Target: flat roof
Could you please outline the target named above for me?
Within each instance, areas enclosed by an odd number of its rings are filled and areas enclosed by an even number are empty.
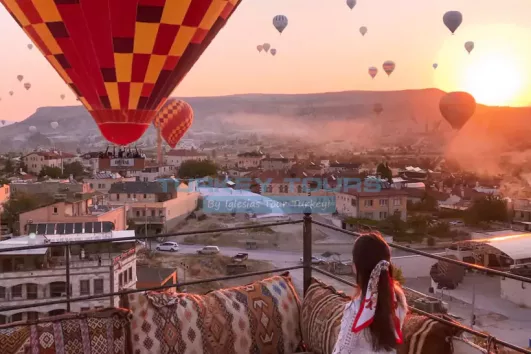
[[[24,236],[16,237],[6,240],[0,242],[0,249],[6,249],[10,248],[26,246],[40,244],[44,244],[44,237],[40,235],[36,235],[34,239],[30,238],[30,236]],[[1,252],[0,256],[7,255],[43,255],[47,253],[47,248],[39,248],[35,249],[21,250],[15,251],[11,251]]]
[[[531,258],[531,233],[526,233],[522,234],[515,234],[484,239],[478,240],[474,240],[471,242],[480,242],[486,244],[495,248],[499,250],[504,253],[511,258],[516,261],[522,259]]]

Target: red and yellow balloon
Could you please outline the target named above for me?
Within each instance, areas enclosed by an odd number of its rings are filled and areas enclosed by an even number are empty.
[[[194,116],[192,107],[187,102],[174,98],[169,98],[166,102],[159,112],[158,112],[153,121],[154,126],[160,131],[163,138],[173,149],[192,125]]]
[[[226,22],[239,4],[240,0],[70,0],[0,0],[16,21],[72,90],[94,118],[103,136],[112,143],[124,145],[137,141],[150,125],[156,113],[164,104],[171,93],[182,80]]]

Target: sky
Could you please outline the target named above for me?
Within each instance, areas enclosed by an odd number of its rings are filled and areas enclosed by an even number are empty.
[[[302,93],[353,90],[370,90],[381,91],[435,87],[447,91],[465,90],[474,95],[479,103],[494,105],[531,106],[531,50],[529,43],[531,36],[531,0],[436,0],[359,0],[352,11],[348,8],[345,0],[242,0],[243,2],[227,24],[175,91],[173,96],[212,96],[247,93]],[[30,41],[4,8],[0,6],[0,85],[0,118],[15,121],[23,120],[41,106],[79,105],[74,95],[37,49],[28,50],[27,45]],[[462,11],[463,23],[453,36],[443,23],[442,16],[448,10]],[[279,14],[289,17],[289,24],[281,36],[273,27],[272,18]],[[256,51],[256,46],[267,42],[278,51],[276,57]],[[397,69],[388,78],[381,68],[385,60],[394,60]],[[369,66],[378,66],[379,74],[372,81],[367,71]],[[475,48],[470,55],[464,49],[465,41],[475,41]],[[363,37],[359,32],[359,26],[366,26],[369,32]],[[21,85],[27,81],[33,85],[28,92]],[[21,84],[15,77],[19,74],[25,75]],[[431,67],[434,62],[440,66],[435,70]],[[67,96],[65,100],[59,99],[63,92]],[[12,96],[7,95],[10,90],[16,93]]]

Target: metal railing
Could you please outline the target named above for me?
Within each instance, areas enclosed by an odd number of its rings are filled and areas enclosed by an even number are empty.
[[[278,226],[292,224],[303,224],[303,260],[302,265],[258,271],[220,277],[210,278],[157,286],[140,289],[130,289],[86,296],[72,297],[68,291],[65,299],[54,300],[32,304],[5,306],[0,306],[0,313],[20,309],[28,309],[38,306],[46,306],[66,303],[68,312],[70,312],[70,303],[107,298],[151,290],[163,290],[171,288],[188,286],[211,282],[236,279],[250,276],[265,275],[273,273],[280,273],[292,270],[303,269],[303,289],[305,294],[310,285],[313,271],[331,278],[355,288],[355,284],[341,277],[318,268],[312,266],[312,224],[342,233],[350,235],[354,238],[359,237],[360,233],[352,232],[324,223],[312,220],[311,214],[305,214],[304,219],[270,223],[256,224],[212,230],[202,230],[155,235],[127,237],[111,239],[85,240],[81,241],[53,243],[53,247],[64,247],[66,258],[66,289],[70,289],[70,246],[113,242],[118,241],[143,241],[147,239],[156,239],[162,237],[173,237],[213,233],[222,234],[229,231],[234,231]],[[390,247],[432,259],[457,265],[485,274],[494,275],[527,283],[531,283],[531,278],[460,261],[425,252],[394,243],[389,243]],[[493,342],[521,353],[531,354],[531,350],[526,349],[493,337],[485,333],[470,328],[457,322],[453,322],[415,308],[410,307],[411,311],[428,317],[434,320],[459,329],[470,334],[493,341]],[[0,249],[0,255],[4,252],[28,250],[51,247],[50,243],[35,245],[22,246]],[[46,321],[46,318],[28,322],[34,323]],[[18,327],[21,322],[11,324]]]

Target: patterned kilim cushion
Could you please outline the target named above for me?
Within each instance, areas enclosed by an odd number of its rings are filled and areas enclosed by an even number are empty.
[[[461,330],[456,328],[421,315],[412,314],[408,314],[404,322],[403,330],[404,343],[397,350],[397,354],[447,354],[452,353],[452,341],[447,339],[460,334]],[[443,316],[444,319],[452,321],[449,317]]]
[[[8,325],[0,326],[0,354],[78,354],[82,353],[99,354],[124,354],[128,352],[127,347],[128,326],[130,318],[130,312],[122,309],[105,309],[92,312],[86,312],[79,314],[69,314],[50,317],[45,322],[9,327]]]
[[[246,353],[267,354],[294,353],[301,341],[299,320],[300,316],[300,301],[288,274],[283,274],[244,286],[213,291],[205,295],[199,295],[183,293],[164,293],[154,292],[130,294],[122,296],[122,305],[130,308],[133,313],[131,331],[133,354],[153,353],[194,354],[235,354]]]
[[[338,336],[345,304],[352,299],[342,292],[337,291],[332,287],[312,278],[311,284],[303,301],[301,315],[301,325],[303,340],[309,350],[317,354],[328,354],[332,352]]]

